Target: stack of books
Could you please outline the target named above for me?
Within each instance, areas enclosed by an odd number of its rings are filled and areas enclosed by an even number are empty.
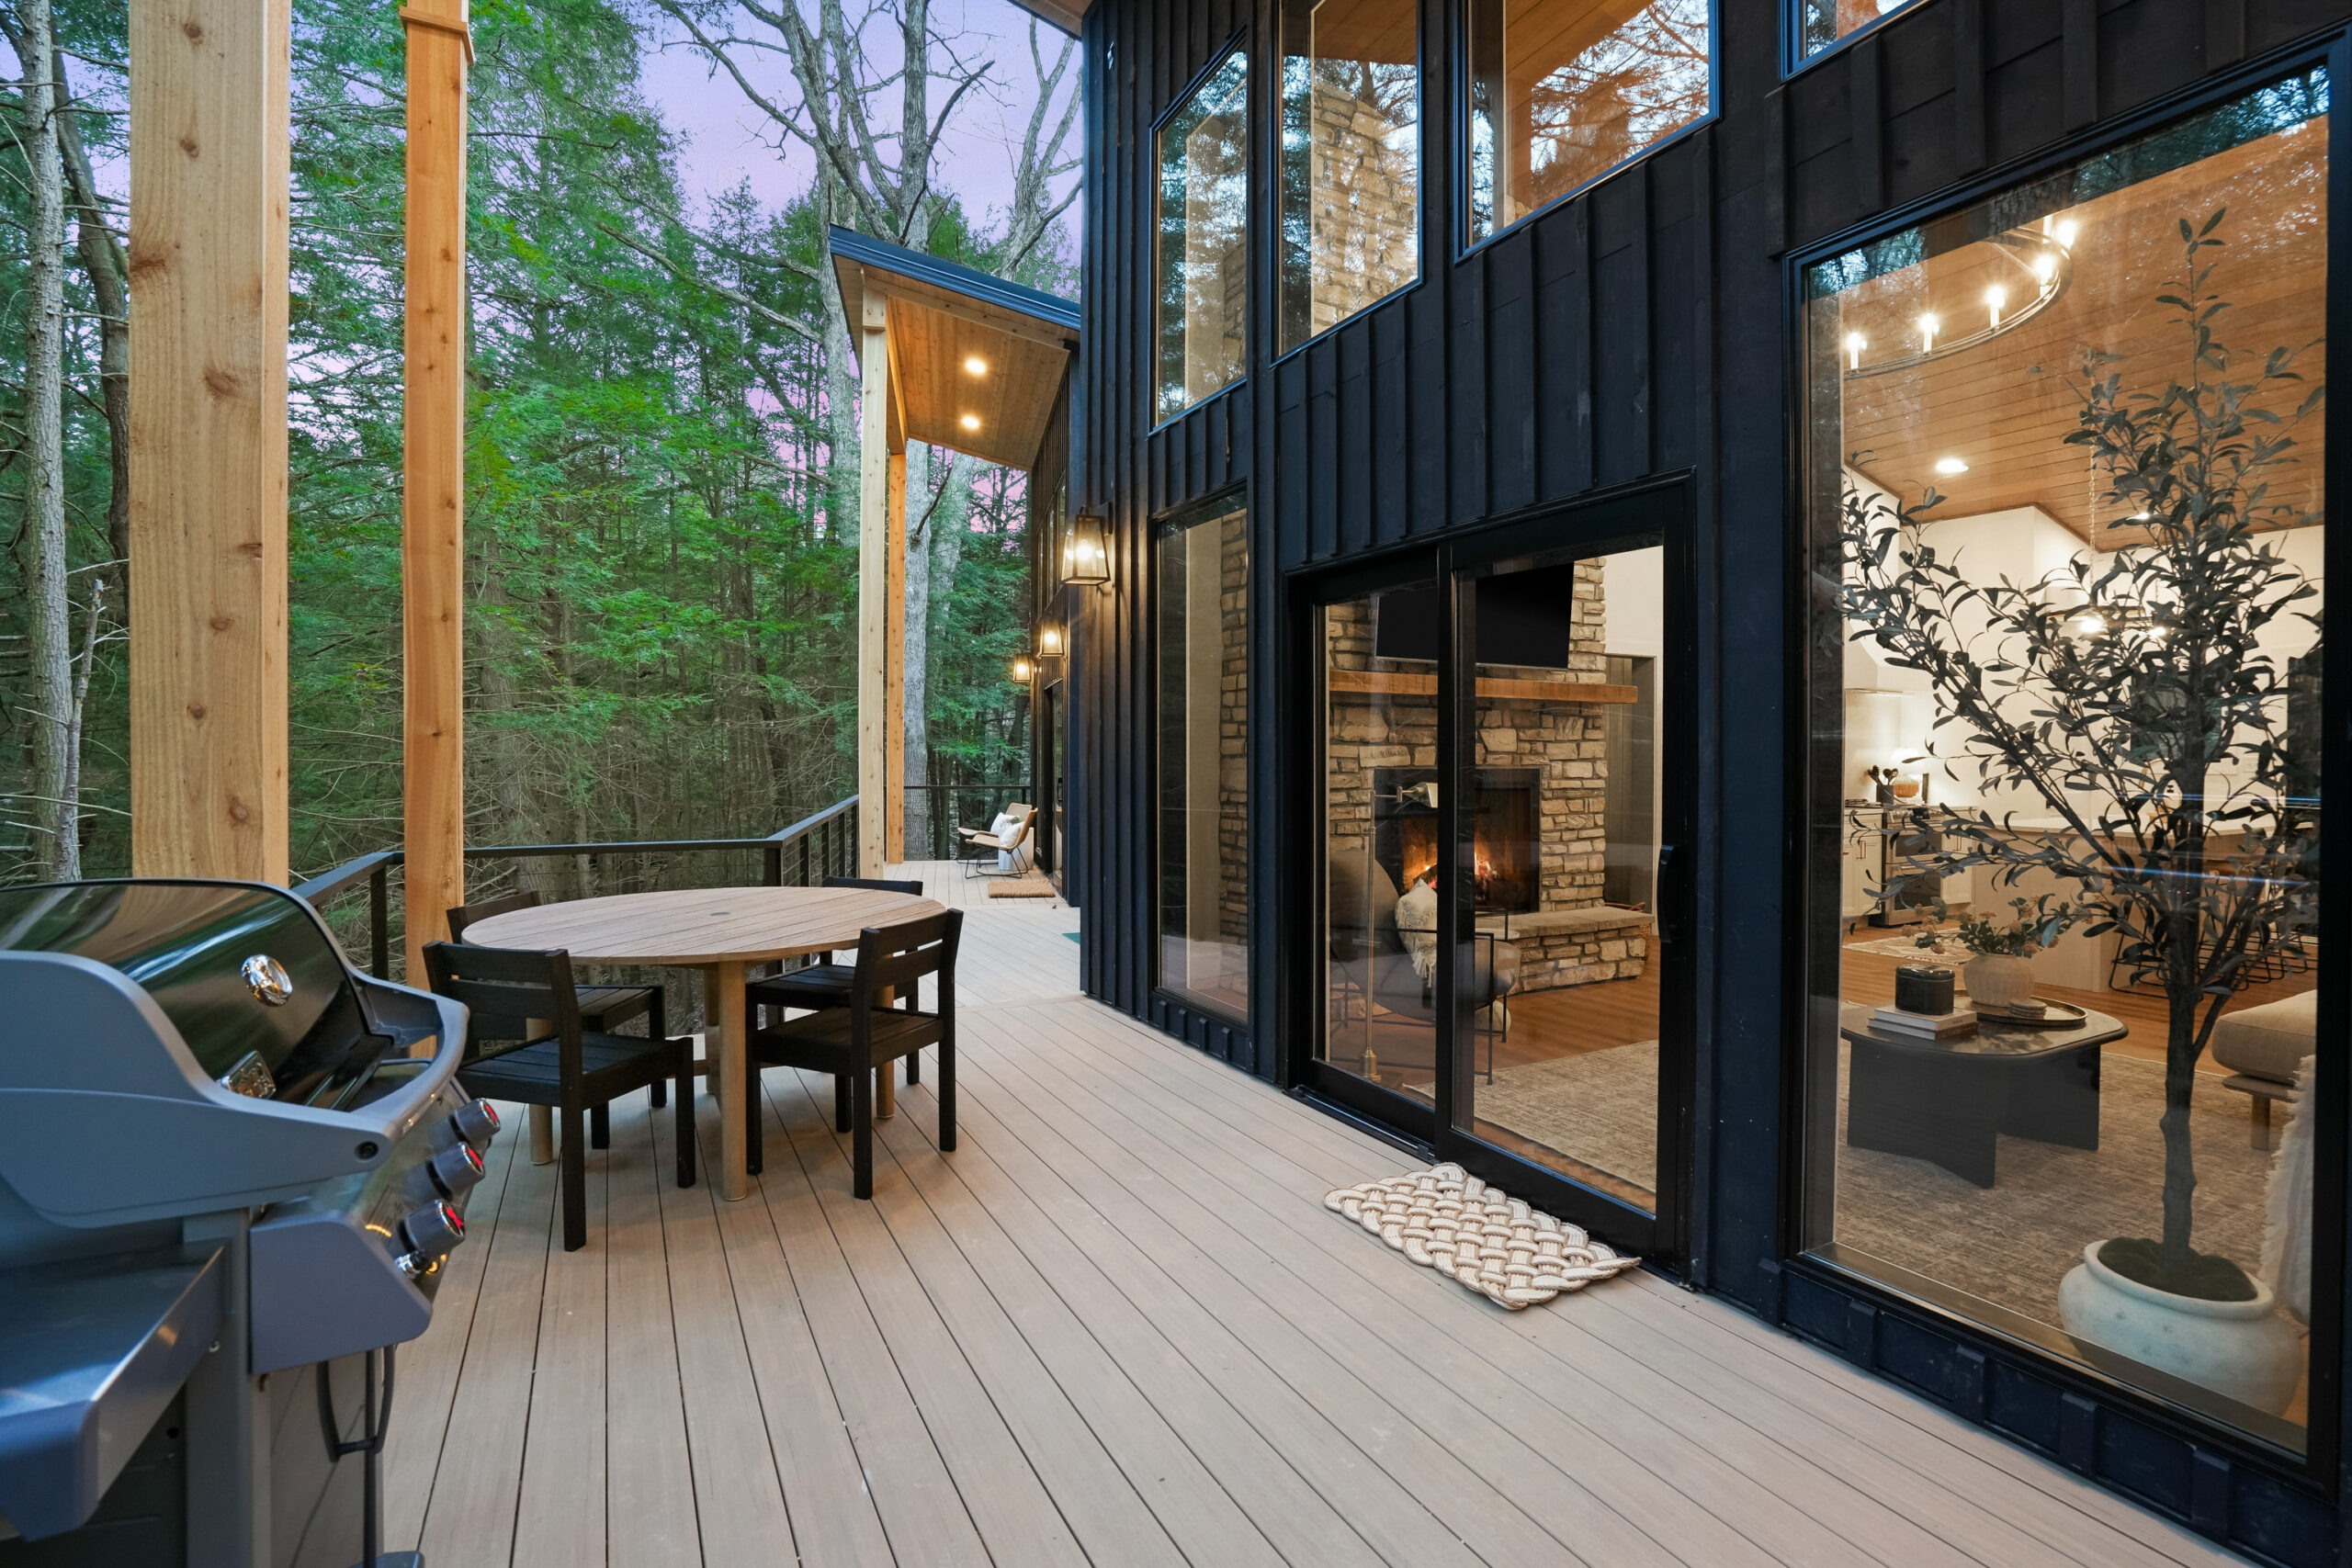
[[[1871,1020],[1873,1029],[1885,1032],[1917,1036],[1928,1039],[1943,1039],[1973,1033],[1977,1028],[1977,1015],[1973,1010],[1962,1010],[1934,1015],[1913,1012],[1889,1007],[1876,1010]]]

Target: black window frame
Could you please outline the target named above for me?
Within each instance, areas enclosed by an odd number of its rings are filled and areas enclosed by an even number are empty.
[[[1232,58],[1241,58],[1246,74],[1241,99],[1244,107],[1245,181],[1253,188],[1260,181],[1259,118],[1261,67],[1251,46],[1250,30],[1247,25],[1236,28],[1210,54],[1205,62],[1180,85],[1152,119],[1148,131],[1150,198],[1140,214],[1146,228],[1144,253],[1148,257],[1150,372],[1141,389],[1146,408],[1142,426],[1148,435],[1178,423],[1251,380],[1256,362],[1261,306],[1254,236],[1261,221],[1259,191],[1245,188],[1243,245],[1245,275],[1242,368],[1234,379],[1179,409],[1163,414],[1159,410],[1161,326],[1159,299],[1162,174],[1159,142],[1167,127]]]
[[[2327,323],[2352,320],[2352,127],[2332,95],[2352,78],[2352,30],[2338,27],[2101,121],[2030,154],[1909,202],[1884,208],[1843,230],[1782,254],[1787,618],[1785,795],[1795,819],[1786,845],[1784,878],[1797,915],[1784,923],[1778,1211],[1772,1268],[1857,1302],[1856,1313],[1920,1322],[1969,1348],[1980,1377],[1993,1364],[2054,1385],[2090,1412],[2109,1405],[2145,1427],[2245,1466],[2335,1508],[2346,1434],[2347,1258],[2352,1221],[2352,1049],[2314,1078],[2313,1298],[2305,1450],[2300,1455],[1952,1310],[1800,1250],[1807,1175],[1803,1088],[1813,1021],[1813,913],[1816,897],[1838,897],[1837,868],[1819,865],[1810,851],[1815,739],[1810,721],[1817,697],[1810,640],[1815,626],[1812,567],[1820,525],[1805,491],[1812,408],[1807,372],[1805,273],[1815,265],[2098,156],[2154,130],[2219,107],[2301,71],[2324,68],[2330,79],[2326,299]],[[2324,650],[2322,776],[2352,777],[2352,655],[2340,647]],[[2352,964],[2319,965],[2319,1039],[2352,1040]],[[2322,877],[2320,944],[2352,942],[2352,889],[2340,891]],[[2323,509],[2333,518],[2352,502],[2352,474],[2328,468]],[[2323,418],[2325,448],[2352,440],[2352,412],[2330,400]],[[2352,570],[2352,540],[2329,546],[2325,561]],[[2066,1461],[2097,1472],[2092,1452]],[[1848,1348],[1868,1371],[1873,1353]]]
[[[1448,127],[1452,146],[1452,174],[1449,224],[1453,239],[1453,260],[1456,265],[1536,220],[1578,199],[1717,121],[1722,117],[1722,20],[1724,0],[1709,0],[1708,103],[1705,111],[1674,131],[1483,236],[1474,234],[1471,215],[1471,82],[1470,17],[1468,5],[1457,0],[1448,7],[1453,17],[1449,63],[1452,111]]]

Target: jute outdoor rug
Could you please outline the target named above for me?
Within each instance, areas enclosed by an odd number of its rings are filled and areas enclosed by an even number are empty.
[[[989,898],[1049,898],[1057,897],[1057,892],[1049,880],[1043,877],[1025,877],[1012,880],[991,882],[987,888]]]
[[[2112,1236],[2160,1234],[2163,1174],[2162,1065],[2109,1052],[2101,1061],[2100,1147],[2088,1151],[2003,1135],[1997,1142],[1997,1185],[1984,1190],[1925,1160],[1851,1147],[1845,1143],[1846,1053],[1841,1050],[1838,1103],[1835,1214],[1814,1217],[1813,1233],[2044,1323],[2056,1324],[2057,1285],[2088,1243]],[[1657,1051],[1648,1043],[1498,1070],[1493,1083],[1476,1085],[1477,1115],[1600,1168],[1654,1186]],[[2191,1140],[2198,1180],[2192,1201],[2195,1246],[2255,1269],[2260,1262],[2270,1156],[2248,1146],[2249,1105],[2211,1074],[2199,1074],[2192,1103]]]
[[[1362,1224],[1418,1264],[1434,1269],[1511,1311],[1520,1310],[1634,1267],[1640,1262],[1589,1238],[1581,1228],[1562,1223],[1447,1163],[1417,1172],[1334,1190],[1326,1195],[1326,1206]]]

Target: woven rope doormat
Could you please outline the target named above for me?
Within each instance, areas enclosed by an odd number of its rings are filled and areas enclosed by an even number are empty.
[[[1329,1192],[1325,1206],[1358,1223],[1418,1264],[1435,1269],[1510,1310],[1520,1310],[1635,1267],[1641,1259],[1619,1255],[1576,1225],[1565,1224],[1467,1174],[1457,1164],[1446,1163],[1420,1171]]]
[[[1058,896],[1050,880],[1041,877],[992,882],[987,886],[989,898],[1050,898]]]

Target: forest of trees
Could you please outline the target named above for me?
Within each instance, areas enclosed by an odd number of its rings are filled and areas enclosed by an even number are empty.
[[[822,238],[832,221],[1057,292],[1069,291],[1075,47],[1035,25],[1007,40],[943,35],[925,0],[807,0],[814,14],[748,0],[475,0],[469,190],[472,302],[467,499],[469,841],[479,843],[765,834],[853,791],[857,478],[855,372]],[[1,100],[0,522],[10,540],[0,565],[0,881],[128,870],[126,496],[125,0],[5,0],[0,13],[18,69]],[[290,509],[293,862],[299,876],[397,841],[401,829],[401,303],[403,39],[391,0],[294,0]],[[910,455],[910,654],[909,783],[1006,779],[1025,773],[1026,706],[1003,672],[1026,631],[1023,477],[921,448]],[[663,42],[708,64],[711,93],[739,95],[782,157],[816,173],[780,208],[738,189],[695,200],[684,143],[641,86],[640,63]],[[1011,199],[969,212],[939,151],[943,130],[989,102],[1012,107]]]

